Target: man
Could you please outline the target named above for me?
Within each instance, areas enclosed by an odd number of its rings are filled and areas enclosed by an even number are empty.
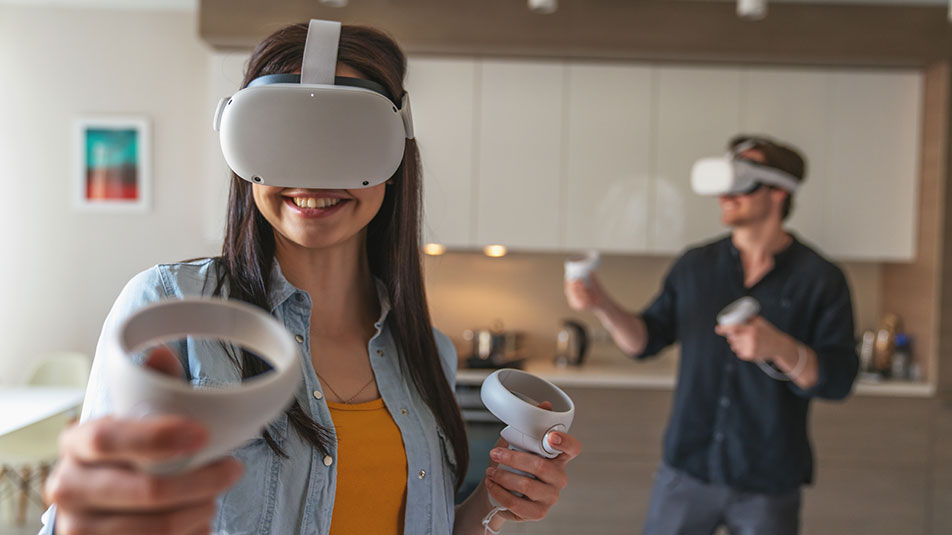
[[[793,206],[792,194],[804,179],[805,161],[795,150],[767,138],[740,136],[729,142],[733,160],[725,160],[725,166],[738,165],[747,176],[734,181],[735,187],[718,195],[722,221],[732,229],[729,236],[684,252],[670,270],[656,299],[641,314],[628,312],[607,295],[595,278],[566,282],[565,291],[571,307],[594,312],[622,350],[637,359],[648,358],[674,342],[681,342],[681,356],[673,404],[664,442],[663,462],[656,476],[645,527],[645,535],[709,535],[723,524],[733,534],[782,535],[798,533],[802,485],[813,481],[813,460],[807,426],[808,404],[813,397],[841,399],[849,394],[858,369],[850,293],[841,271],[782,227]],[[716,316],[727,305],[744,296],[756,298],[761,313],[742,325],[717,326]]]

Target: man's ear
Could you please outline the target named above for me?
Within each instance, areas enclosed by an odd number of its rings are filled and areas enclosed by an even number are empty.
[[[790,196],[790,193],[780,188],[770,188],[770,194],[772,199],[779,204],[782,204],[786,198]]]

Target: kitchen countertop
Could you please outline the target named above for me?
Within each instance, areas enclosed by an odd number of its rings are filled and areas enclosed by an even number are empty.
[[[668,355],[641,362],[635,362],[621,358],[607,358],[593,359],[578,367],[556,367],[550,360],[529,360],[523,370],[548,380],[561,387],[592,388],[674,389],[678,358]],[[936,393],[934,384],[906,381],[882,381],[877,383],[859,380],[854,387],[854,394],[868,396],[931,397]],[[456,375],[458,384],[478,385],[493,370],[461,368]]]

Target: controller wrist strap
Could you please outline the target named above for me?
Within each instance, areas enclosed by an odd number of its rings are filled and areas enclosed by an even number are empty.
[[[481,522],[484,527],[484,535],[499,535],[502,530],[494,530],[490,527],[490,523],[493,517],[498,513],[507,510],[507,508],[502,506],[495,506],[487,515]]]

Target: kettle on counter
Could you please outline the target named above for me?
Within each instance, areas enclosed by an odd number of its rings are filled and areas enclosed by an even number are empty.
[[[573,365],[578,366],[582,364],[586,355],[588,348],[588,336],[587,327],[582,323],[578,321],[570,319],[563,319],[561,328],[557,334],[555,362],[557,366]]]

